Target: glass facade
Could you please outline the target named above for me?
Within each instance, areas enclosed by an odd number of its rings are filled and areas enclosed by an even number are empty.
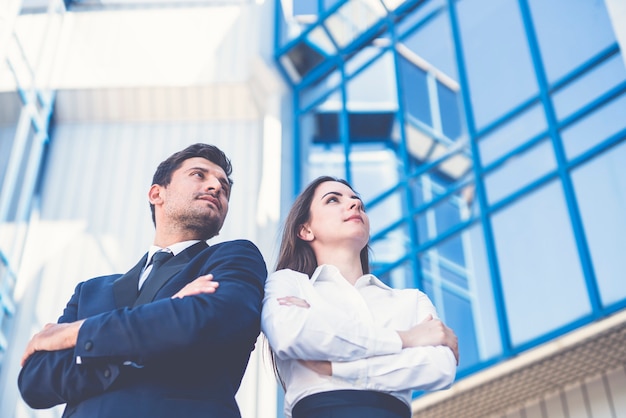
[[[352,0],[276,1],[276,61],[293,90],[295,194],[312,179],[324,173],[348,179],[362,195],[372,219],[372,259],[375,273],[394,287],[418,287],[433,299],[444,321],[456,331],[461,349],[460,377],[466,376],[626,307],[625,265],[620,250],[626,247],[626,140],[626,68],[604,1],[570,0]]]

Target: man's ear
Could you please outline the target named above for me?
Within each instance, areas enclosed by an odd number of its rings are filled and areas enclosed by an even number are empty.
[[[149,202],[154,205],[160,204],[163,200],[161,196],[162,188],[162,186],[157,184],[153,184],[150,188],[148,194]]]
[[[298,233],[298,237],[303,240],[308,242],[313,241],[314,237],[314,235],[312,231],[309,227],[308,225],[304,224],[300,226],[300,229]]]

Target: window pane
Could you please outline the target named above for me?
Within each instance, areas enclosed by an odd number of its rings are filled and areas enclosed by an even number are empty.
[[[605,48],[615,42],[612,26],[603,1],[577,0],[528,0],[541,52],[545,70],[550,82],[555,81]]]
[[[553,102],[558,118],[562,120],[573,113],[608,91],[626,79],[626,70],[624,66],[624,62],[621,54],[616,54],[600,65],[565,87],[553,95]]]
[[[518,2],[514,0],[465,0],[457,3],[460,28],[471,97],[477,129],[481,128],[526,100],[536,95],[538,90],[536,79],[519,10]]]
[[[487,166],[497,159],[521,145],[534,137],[547,130],[547,124],[544,112],[541,106],[536,105],[518,115],[512,120],[499,127],[495,130],[480,140],[479,145],[481,160],[483,167]]]
[[[407,260],[407,254],[410,249],[410,241],[408,238],[408,230],[406,223],[402,223],[387,232],[382,236],[379,235],[370,241],[370,262],[373,271],[387,271],[389,267],[394,265],[400,260]],[[416,278],[411,263],[405,261],[400,264],[404,267],[393,269],[394,273],[386,276],[385,283],[395,288],[411,288],[416,286]],[[370,212],[370,219],[378,219],[378,223],[385,220],[384,215],[380,210],[376,209],[374,213]],[[379,233],[374,229],[372,229],[372,237]],[[397,199],[397,196],[391,199]]]
[[[405,37],[401,40],[402,44],[422,59],[426,65],[431,67],[438,72],[458,82],[457,67],[454,52],[454,46],[452,41],[449,16],[446,9],[444,7],[443,10],[424,24],[417,30]],[[411,15],[407,20],[413,18]]]
[[[478,206],[474,204],[474,185],[471,183],[424,210],[419,212],[416,216],[418,242],[422,244],[437,237],[471,218],[478,210]],[[413,185],[414,189],[413,194],[414,199],[432,200],[442,194],[445,190],[438,188],[428,177],[422,176],[419,183]],[[455,251],[453,247],[449,248],[451,252],[450,256],[454,258],[453,254]]]
[[[335,42],[340,48],[344,48],[379,21],[387,13],[381,2],[373,2],[365,0],[350,0],[339,7],[335,12],[325,19],[324,24],[333,38]]]
[[[461,105],[461,98],[458,90],[454,90],[438,81],[437,83],[437,88],[439,109],[443,134],[452,141],[457,139],[465,132],[461,123],[461,113],[460,109]]]
[[[347,103],[348,109],[351,113],[360,112],[382,112],[397,111],[398,106],[397,101],[397,91],[395,79],[388,74],[394,74],[394,68],[393,53],[387,52],[370,63],[347,82]],[[350,73],[354,73],[356,69],[360,69],[364,64],[361,59],[361,55],[358,54],[346,63],[346,68]]]
[[[626,95],[622,95],[603,106],[581,120],[565,129],[561,134],[567,157],[570,159],[574,158],[610,137],[626,128]]]
[[[452,237],[440,244],[423,252],[420,256],[420,260],[424,281],[424,289],[436,305],[443,320],[454,330],[458,337],[461,354],[460,368],[468,367],[501,353],[500,338],[489,270],[486,256],[482,229],[480,225],[476,225]],[[451,246],[461,250],[453,259],[449,257]]]
[[[307,108],[326,94],[331,90],[339,88],[339,85],[342,80],[340,72],[338,70],[334,70],[327,76],[317,81],[303,90],[299,91],[299,100],[300,98],[299,108],[302,109]]]
[[[590,306],[569,217],[564,200],[560,182],[553,182],[519,201],[515,204],[493,216],[493,229],[497,252],[508,320],[513,344],[518,345],[538,337],[576,320],[590,312]]]
[[[572,172],[572,177],[578,202],[598,284],[602,301],[605,306],[626,298],[626,281],[624,275],[626,268],[626,258],[623,253],[626,246],[626,180],[626,171],[623,166],[626,161],[626,141],[618,146]]]
[[[488,174],[485,181],[489,203],[494,203],[538,179],[551,171],[556,169],[556,162],[551,141],[544,140],[521,154],[514,155],[502,165]]]
[[[402,56],[399,56],[398,60],[400,81],[405,111],[408,113],[407,117],[409,121],[413,119],[422,123],[430,127],[432,126],[432,121],[430,105],[430,100],[427,82],[427,76],[426,72]]]

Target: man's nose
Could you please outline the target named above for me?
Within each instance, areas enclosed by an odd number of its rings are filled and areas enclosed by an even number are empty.
[[[216,177],[210,176],[207,178],[206,185],[206,190],[212,190],[218,193],[220,192],[222,187],[220,181]]]

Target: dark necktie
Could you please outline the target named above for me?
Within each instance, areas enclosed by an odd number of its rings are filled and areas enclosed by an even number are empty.
[[[153,254],[152,259],[152,269],[147,277],[144,282],[140,290],[145,288],[148,283],[162,265],[174,256],[172,252],[168,251],[161,250]]]

